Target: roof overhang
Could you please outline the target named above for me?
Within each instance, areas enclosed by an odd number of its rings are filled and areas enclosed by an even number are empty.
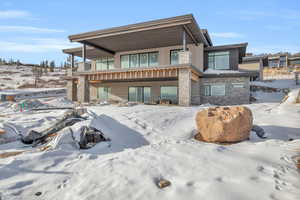
[[[185,31],[187,36],[186,41],[187,44],[195,43],[197,45],[202,42],[206,46],[210,46],[211,42],[207,38],[199,27],[192,14],[180,16],[146,22],[123,26],[112,28],[89,32],[69,36],[70,41],[82,43],[99,50],[98,55],[111,54],[112,55],[116,52],[128,51],[142,49],[156,48],[160,47],[181,45],[183,42],[183,31]],[[71,51],[65,50],[66,54]]]
[[[204,51],[223,51],[235,49],[238,49],[239,53],[239,57],[241,61],[244,56],[245,58],[246,53],[246,49],[248,45],[248,43],[240,43],[238,44],[223,45],[217,46],[212,46],[204,48]]]

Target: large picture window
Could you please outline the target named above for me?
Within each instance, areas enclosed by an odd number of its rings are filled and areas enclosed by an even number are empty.
[[[109,87],[99,87],[97,91],[97,98],[101,100],[109,100],[111,93],[111,88]]]
[[[102,58],[101,58],[97,60],[96,61],[96,70],[103,70],[114,69],[114,58],[110,57],[104,57]]]
[[[140,102],[147,103],[151,102],[151,87],[147,87],[140,86],[136,87],[129,87],[128,96],[128,100],[132,102]]]
[[[178,89],[177,86],[161,86],[160,97],[162,99],[164,99],[171,100],[171,101],[176,103],[178,98],[177,91],[178,93]]]
[[[204,95],[207,96],[225,96],[226,94],[226,88],[225,84],[218,84],[214,85],[204,85]]]
[[[121,55],[121,68],[130,68],[145,67],[154,66],[158,66],[158,52],[151,52],[147,53],[133,54],[125,55]]]
[[[208,53],[208,68],[213,69],[221,70],[226,69],[230,69],[229,61],[229,57],[230,53],[227,51],[223,51],[225,52],[214,52]]]

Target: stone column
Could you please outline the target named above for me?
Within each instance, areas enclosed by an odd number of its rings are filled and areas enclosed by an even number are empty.
[[[179,69],[178,76],[178,91],[179,105],[184,106],[190,106],[191,104],[191,73],[190,69]]]
[[[82,103],[85,102],[89,102],[89,85],[87,79],[87,77],[85,76],[79,76],[78,81],[78,101]]]
[[[76,85],[73,80],[68,80],[67,83],[67,99],[72,100],[70,101],[74,101],[76,100],[75,98],[77,89],[76,87],[75,89]]]

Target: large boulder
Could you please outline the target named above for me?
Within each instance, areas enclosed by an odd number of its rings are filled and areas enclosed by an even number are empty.
[[[208,142],[225,143],[237,142],[242,141],[249,138],[249,135],[253,125],[253,118],[251,110],[246,107],[242,106],[233,106],[231,107],[219,107],[211,108],[199,111],[196,116],[196,121],[198,133],[195,137],[195,139],[202,141]]]

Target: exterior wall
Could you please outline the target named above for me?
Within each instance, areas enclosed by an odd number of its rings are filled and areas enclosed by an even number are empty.
[[[238,70],[238,66],[241,61],[239,59],[239,53],[238,49],[229,49],[227,50],[217,50],[205,51],[204,54],[204,69],[207,69],[208,67],[208,53],[213,52],[218,52],[229,51],[229,60],[230,70]]]
[[[156,48],[146,49],[131,51],[121,52],[117,52],[114,56],[114,65],[116,69],[120,69],[121,67],[121,63],[120,61],[121,55],[132,54],[150,52],[159,52],[159,56],[158,61],[160,66],[163,66],[170,65],[170,52],[171,50],[182,49],[182,45],[177,45],[179,46],[172,46]],[[192,59],[191,63],[196,67],[201,70],[203,70],[203,60],[204,48],[203,44],[198,44],[200,45],[196,46],[193,44],[187,44],[188,49],[191,53]],[[93,59],[91,69],[92,71],[96,71],[96,63]]]
[[[221,105],[231,105],[244,104],[248,104],[250,99],[250,90],[249,77],[219,77],[217,78],[201,78],[201,87],[200,91],[201,95],[201,104],[210,103],[210,104]],[[218,83],[225,83],[226,87],[226,92],[225,96],[204,96],[204,85],[207,84],[215,84]],[[234,88],[232,83],[242,83],[244,84],[244,88]]]
[[[94,91],[90,93],[90,99],[93,100],[97,99],[97,88],[100,87],[110,87],[111,89],[111,99],[109,100],[122,101],[128,101],[128,91],[130,86],[140,86],[151,87],[151,97],[153,102],[158,101],[160,98],[160,87],[163,86],[178,86],[178,81],[147,81],[143,82],[111,82],[96,84],[91,84],[90,89],[90,91]]]
[[[190,106],[191,102],[191,71],[188,69],[180,69],[178,73],[178,95],[179,105],[186,106]]]
[[[199,105],[201,104],[200,89],[200,81],[193,81],[192,79],[191,84],[191,104],[194,105]]]

